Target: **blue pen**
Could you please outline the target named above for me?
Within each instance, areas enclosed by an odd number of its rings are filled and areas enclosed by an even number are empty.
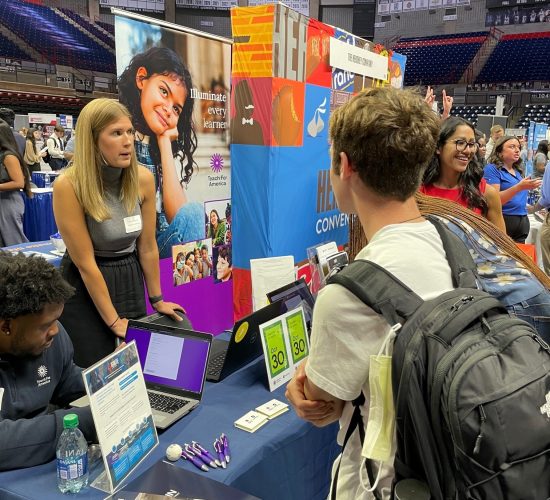
[[[221,466],[225,469],[226,467],[226,462],[223,447],[223,443],[218,439],[217,438],[214,442],[214,447],[217,453]]]
[[[182,458],[189,461],[199,469],[206,472],[209,470],[207,466],[198,459],[184,450],[182,450]]]
[[[220,439],[222,441],[223,445],[223,450],[225,457],[226,462],[229,464],[231,458],[230,454],[230,450],[227,436],[223,433],[222,432]]]
[[[208,460],[207,465],[211,466],[209,467],[217,468],[218,466],[215,459],[206,449],[201,446],[198,442],[192,441],[192,442],[191,446],[196,455],[200,455]]]

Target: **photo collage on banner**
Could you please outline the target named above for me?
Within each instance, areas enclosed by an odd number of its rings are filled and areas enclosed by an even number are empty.
[[[250,260],[292,254],[299,275],[311,280],[306,248],[329,241],[335,241],[340,248],[348,242],[348,215],[339,212],[330,182],[330,160],[328,144],[328,131],[331,111],[346,102],[359,90],[385,85],[402,86],[406,57],[386,51],[382,46],[376,46],[345,31],[307,17],[281,4],[252,7],[238,7],[231,10],[232,33],[234,38],[232,72],[231,114],[232,197],[234,222],[233,229],[233,260],[234,306],[236,319],[248,313],[252,308],[251,293]],[[387,59],[387,80],[377,80],[353,73],[345,64],[340,67],[330,64],[331,42],[336,39],[343,45],[378,53]]]
[[[229,41],[161,27],[154,23],[135,20],[130,16],[116,15],[115,21],[117,68],[120,101],[129,108],[136,132],[135,146],[138,163],[149,170],[155,178],[156,200],[156,236],[161,262],[161,280],[164,299],[179,303],[184,307],[195,329],[218,333],[233,325],[231,279],[217,280],[213,262],[220,246],[231,256],[231,160],[229,148],[229,100],[231,49]],[[209,300],[215,301],[218,315],[209,314]],[[211,202],[218,216],[215,221],[207,210]],[[231,276],[231,264],[223,276]],[[220,237],[222,226],[225,233]]]

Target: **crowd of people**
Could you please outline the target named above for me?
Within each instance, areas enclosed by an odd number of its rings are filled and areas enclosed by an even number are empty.
[[[194,203],[187,201],[184,186],[192,177],[196,142],[186,93],[192,84],[184,65],[180,69],[170,52],[156,50],[135,57],[121,78],[125,97],[121,102],[102,98],[93,100],[81,111],[71,147],[63,142],[64,130],[57,126],[43,149],[39,149],[40,132],[30,127],[22,137],[7,121],[0,122],[0,153],[2,160],[0,187],[0,245],[6,246],[25,241],[22,229],[23,191],[30,196],[30,174],[47,154],[52,168],[64,170],[53,186],[54,215],[67,249],[58,271],[40,258],[0,252],[0,387],[15,387],[27,399],[15,401],[12,391],[4,391],[0,427],[0,450],[0,471],[52,460],[65,409],[51,410],[50,403],[61,409],[84,390],[80,372],[113,351],[124,338],[129,319],[146,315],[145,296],[154,309],[179,321],[183,306],[163,300],[158,263],[175,241],[200,240],[205,230],[215,249],[212,259],[206,244],[175,255],[173,285],[211,276],[222,282],[232,277],[230,204],[223,220],[215,209],[209,211],[205,229],[203,207],[196,218]],[[453,98],[443,95],[444,115],[438,117],[430,105],[434,98],[431,88],[424,100],[415,91],[381,88],[362,92],[334,111],[330,120],[331,185],[340,211],[350,214],[351,257],[369,260],[393,274],[425,301],[456,288],[438,228],[426,218],[436,217],[467,246],[476,267],[479,287],[499,299],[510,314],[530,322],[542,339],[550,343],[550,279],[515,244],[524,243],[529,231],[527,192],[541,188],[541,197],[534,209],[550,206],[550,172],[546,169],[548,144],[542,140],[534,160],[536,175],[526,177],[521,140],[504,134],[502,127],[492,127],[489,141],[466,120],[450,116]],[[285,394],[299,416],[319,427],[340,421],[339,443],[343,442],[359,394],[370,394],[369,359],[385,345],[391,329],[385,319],[343,287],[331,283],[321,290],[314,307],[309,358],[299,366]],[[339,480],[331,487],[336,499],[369,499],[375,485],[376,498],[389,498],[394,477],[392,458],[376,469],[376,485],[363,473],[362,440],[355,432],[339,461]],[[53,382],[39,391],[23,392],[40,366],[46,365]],[[78,410],[82,431],[90,441],[95,435],[89,408]],[[158,96],[170,100],[170,107],[161,121],[149,108],[167,109]],[[550,267],[550,221],[544,223],[549,238],[543,264]],[[370,420],[368,403],[360,409],[364,426]],[[200,230],[195,238],[189,221],[197,219]],[[176,167],[181,171],[182,183],[176,180]]]

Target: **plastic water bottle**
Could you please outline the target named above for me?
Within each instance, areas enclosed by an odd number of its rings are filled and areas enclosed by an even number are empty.
[[[88,448],[86,440],[78,427],[79,422],[77,414],[68,414],[64,416],[63,423],[64,430],[60,436],[56,450],[57,464],[57,480],[59,490],[63,493],[77,493],[88,484]]]
[[[51,181],[50,176],[49,174],[45,174],[44,177],[44,182],[45,188],[49,188],[51,185]]]

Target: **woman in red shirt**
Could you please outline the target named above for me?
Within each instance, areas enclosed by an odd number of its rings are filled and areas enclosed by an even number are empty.
[[[478,146],[475,140],[475,129],[471,123],[459,117],[450,117],[442,123],[435,155],[425,172],[420,192],[432,196],[451,200],[484,216],[504,232],[505,226],[502,214],[502,207],[499,196],[495,189],[488,185],[483,178],[483,170],[475,158]]]

